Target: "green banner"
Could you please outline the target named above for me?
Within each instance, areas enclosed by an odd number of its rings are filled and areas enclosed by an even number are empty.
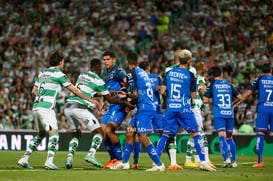
[[[10,132],[0,131],[0,150],[25,150],[27,145],[29,144],[31,140],[36,134],[35,132],[16,132],[18,131]],[[237,155],[256,155],[256,138],[255,134],[247,135],[241,134],[239,135],[234,135],[233,137],[237,147]],[[212,154],[221,154],[219,147],[219,140],[217,134],[211,135],[206,135],[209,143],[209,152]],[[92,133],[83,133],[79,144],[78,151],[87,151],[90,146],[92,138]],[[72,137],[72,133],[60,133],[60,139],[59,141],[58,150],[63,151],[68,150],[68,146],[69,142]],[[187,134],[179,134],[176,139],[177,143],[177,149],[178,153],[186,153],[186,145],[189,135]],[[273,136],[266,135],[264,143],[264,156],[273,156]],[[48,137],[46,137],[38,148],[38,150],[47,150],[46,146],[48,141]],[[149,137],[152,143],[156,144],[160,137],[159,135],[150,135]],[[122,132],[118,134],[122,146],[124,145],[126,137]],[[100,151],[105,151],[104,146],[100,146]]]

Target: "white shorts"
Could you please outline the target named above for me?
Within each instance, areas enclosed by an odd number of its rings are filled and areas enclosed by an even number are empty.
[[[51,130],[51,129],[55,129],[58,130],[57,120],[56,118],[56,114],[54,110],[48,109],[35,109],[34,111],[33,109],[33,114],[34,120],[36,127],[36,128],[38,132],[45,131],[47,132]]]
[[[194,107],[193,109],[192,107],[192,110],[195,116],[199,129],[200,130],[198,131],[203,130],[203,122],[202,111],[198,108]]]
[[[74,132],[78,130],[79,130],[81,125],[85,128],[89,129],[91,132],[96,129],[100,127],[101,127],[99,122],[93,114],[89,109],[71,108],[65,108],[64,111],[65,116],[69,124],[71,131]]]

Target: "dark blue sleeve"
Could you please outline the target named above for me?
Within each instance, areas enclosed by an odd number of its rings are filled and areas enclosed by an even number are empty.
[[[257,78],[251,83],[249,90],[253,91],[254,92],[258,89],[259,81],[261,77]]]
[[[211,83],[206,89],[204,96],[208,98],[212,98],[212,89],[213,83]]]
[[[158,85],[162,85],[162,78],[160,76],[156,76],[158,77]]]
[[[188,72],[190,73],[190,81],[191,79],[190,86],[190,91],[192,92],[196,92],[197,90],[197,79],[196,78],[192,72]]]
[[[235,98],[236,97],[240,94],[237,88],[234,88],[236,87],[232,84],[231,83],[232,90],[232,94]]]
[[[123,80],[124,78],[125,76],[126,78],[126,73],[122,68],[118,67],[117,71],[117,75],[119,79]]]
[[[135,91],[136,89],[137,91],[137,79],[135,69],[132,69],[126,76],[127,81],[128,85],[128,92],[132,92],[131,93]]]

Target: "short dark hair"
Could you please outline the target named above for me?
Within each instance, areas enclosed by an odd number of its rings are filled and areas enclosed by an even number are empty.
[[[128,64],[133,65],[137,65],[138,63],[138,57],[136,53],[132,51],[129,51],[127,55],[127,58]]]
[[[216,66],[211,68],[211,72],[214,77],[218,77],[221,76],[222,70],[220,67]]]
[[[146,61],[144,61],[140,63],[139,66],[141,68],[144,70],[145,70],[149,67],[150,63]]]
[[[271,69],[272,69],[270,63],[264,63],[262,67],[262,72],[265,73],[270,73]]]
[[[116,58],[115,53],[112,51],[105,51],[103,54],[103,56],[110,56],[112,58]]]
[[[102,61],[101,60],[97,58],[93,58],[90,62],[90,69],[92,69],[93,70],[97,68],[97,67],[102,65]]]
[[[64,54],[60,53],[62,52],[56,51],[52,53],[49,55],[49,62],[50,66],[58,66],[60,63],[64,58]]]

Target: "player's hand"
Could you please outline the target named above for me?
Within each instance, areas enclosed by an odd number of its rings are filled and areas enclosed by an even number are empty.
[[[121,98],[126,98],[127,96],[126,92],[122,91],[118,91],[116,92],[118,97]]]
[[[88,101],[91,103],[95,104],[95,106],[100,107],[100,104],[97,100],[90,98]]]

